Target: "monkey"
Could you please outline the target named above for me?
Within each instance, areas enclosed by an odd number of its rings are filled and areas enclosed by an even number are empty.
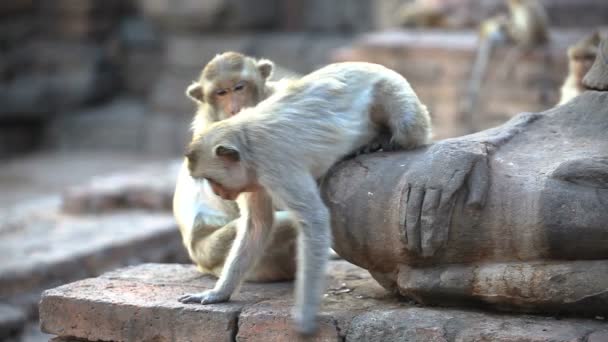
[[[599,44],[601,40],[600,33],[596,31],[591,34],[583,38],[573,45],[569,47],[567,51],[569,72],[560,90],[561,96],[558,105],[561,105],[566,103],[587,89],[582,82],[582,80],[591,67],[599,50]]]
[[[230,248],[236,235],[236,220],[240,214],[236,202],[223,200],[214,194],[206,181],[196,181],[190,178],[185,158],[179,172],[173,199],[173,212],[184,244],[190,257],[201,272],[219,277]],[[289,78],[278,81],[270,81],[276,68],[273,62],[265,59],[258,60],[235,52],[226,52],[216,56],[203,68],[198,79],[187,88],[186,95],[193,100],[197,107],[192,126],[195,133],[212,123],[236,115],[242,108],[255,105],[272,94],[278,88],[289,82]],[[292,280],[295,276],[295,254],[296,226],[286,212],[277,211],[275,219],[276,224],[274,241],[258,263],[247,276],[247,280],[261,282]],[[295,78],[296,74],[288,76]]]
[[[548,23],[548,16],[542,4],[537,0],[507,0],[510,16],[509,22],[506,28],[506,41],[511,42],[517,49],[511,50],[505,58],[505,62],[502,71],[502,79],[506,79],[508,75],[511,75],[516,62],[525,54],[535,48],[544,46],[549,42]],[[545,67],[551,63],[549,54],[545,50]]]
[[[182,295],[179,302],[209,304],[228,301],[241,282],[248,269],[266,245],[272,235],[273,219],[272,209],[275,203],[296,218],[298,223],[298,236],[295,308],[292,313],[296,330],[301,334],[308,335],[314,333],[317,327],[316,318],[325,284],[325,271],[331,239],[329,213],[320,196],[317,182],[332,165],[351,152],[369,143],[382,131],[389,131],[392,137],[390,143],[399,148],[414,148],[428,143],[431,135],[431,122],[427,108],[419,99],[405,78],[394,71],[377,64],[358,62],[347,62],[328,65],[290,84],[254,107],[246,108],[238,115],[212,124],[196,134],[185,153],[190,174],[195,179],[206,179],[215,193],[225,199],[236,200],[242,213],[237,226],[237,235],[221,275],[214,288],[205,292]]]
[[[427,27],[448,29],[451,28],[457,29],[470,25],[472,18],[469,4],[465,4],[460,0],[414,0],[403,4],[396,10],[398,23],[404,27],[422,28]]]
[[[473,66],[470,79],[466,91],[466,95],[461,103],[461,111],[465,122],[465,126],[473,130],[473,114],[477,106],[477,101],[481,88],[481,84],[486,73],[487,66],[494,48],[505,41],[508,24],[508,19],[506,15],[498,15],[491,18],[484,20],[480,25],[478,33],[478,41],[479,41],[477,53]]]
[[[444,27],[448,26],[447,19],[447,9],[437,4],[431,4],[426,1],[415,0],[417,1],[405,3],[398,10],[398,19],[401,26],[408,27]]]
[[[544,8],[538,0],[508,0],[507,2],[511,17],[509,22],[507,36],[518,46],[528,48],[533,48],[545,44],[549,41],[548,26],[548,16]]]
[[[488,63],[496,46],[509,44],[515,46],[507,55],[498,76],[502,79],[507,79],[511,72],[517,60],[521,58],[522,54],[529,52],[534,48],[546,45],[549,41],[548,26],[548,17],[545,10],[538,0],[506,0],[510,15],[500,14],[480,22],[478,33],[478,50],[475,58],[466,92],[460,109],[468,126],[474,131],[472,116],[476,109],[478,96],[481,90],[481,84],[485,76]],[[544,67],[548,68],[551,63],[550,55],[545,51],[544,59],[545,59]]]

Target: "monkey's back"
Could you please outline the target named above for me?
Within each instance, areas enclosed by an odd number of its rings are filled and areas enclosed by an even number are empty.
[[[376,90],[381,86],[395,92],[395,97],[414,93],[408,82],[399,74],[385,67],[371,63],[349,62],[329,65],[301,78],[254,107],[243,110],[240,115],[230,120],[241,124],[245,133],[256,137],[248,140],[262,142],[248,147],[257,153],[268,153],[269,149],[275,154],[285,154],[284,159],[309,168],[316,176],[320,176],[339,159],[371,141],[377,135],[380,128],[371,118],[371,109],[375,104]],[[414,94],[411,100],[420,103]]]

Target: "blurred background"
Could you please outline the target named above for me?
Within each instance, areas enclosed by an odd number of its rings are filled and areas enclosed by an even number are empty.
[[[0,339],[46,340],[35,328],[36,306],[41,290],[121,266],[146,261],[187,261],[169,211],[177,164],[188,139],[194,105],[184,94],[186,88],[215,54],[230,50],[270,59],[290,72],[307,73],[330,62],[356,60],[381,63],[403,74],[432,112],[436,139],[458,136],[500,124],[519,112],[546,110],[558,102],[560,86],[568,72],[566,48],[597,27],[603,30],[608,23],[608,0],[542,0],[550,21],[550,67],[542,55],[531,53],[520,60],[507,81],[496,74],[504,58],[500,50],[492,57],[475,112],[463,114],[460,108],[478,46],[477,28],[482,20],[498,13],[508,13],[503,0],[111,0],[3,0],[0,4]],[[411,21],[404,6],[416,2],[432,20]]]

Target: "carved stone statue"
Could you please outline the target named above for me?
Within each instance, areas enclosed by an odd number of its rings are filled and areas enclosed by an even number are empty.
[[[608,313],[608,92],[588,91],[566,104],[539,114],[523,113],[501,126],[474,134],[438,142],[425,148],[412,151],[364,155],[337,165],[325,179],[323,187],[325,200],[331,211],[335,250],[345,259],[368,270],[386,288],[413,298],[422,303],[444,305],[480,305],[509,310],[576,313],[594,315]],[[604,41],[594,67],[600,77],[588,76],[593,82],[593,89],[605,89],[608,84],[608,43]]]

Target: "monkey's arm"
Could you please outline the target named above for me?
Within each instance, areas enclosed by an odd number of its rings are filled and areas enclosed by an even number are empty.
[[[179,300],[184,303],[196,303],[207,304],[227,301],[243,280],[247,271],[261,255],[264,248],[272,236],[273,219],[274,215],[271,198],[263,191],[241,194],[237,200],[241,209],[241,216],[237,221],[236,237],[228,255],[221,275],[214,289],[199,293],[182,295]]]
[[[477,100],[480,92],[483,79],[485,78],[487,66],[493,50],[502,39],[499,32],[495,32],[480,40],[479,45],[471,73],[471,76],[468,84],[466,93],[461,104],[461,111],[467,115],[467,123],[470,128],[472,125],[472,116],[475,112],[477,107]]]
[[[405,175],[407,183],[404,189],[405,208],[404,213],[403,232],[407,238],[407,244],[410,251],[425,256],[431,256],[446,243],[450,227],[452,213],[459,193],[466,191],[466,207],[475,210],[484,207],[489,181],[488,156],[541,116],[537,114],[525,113],[515,117],[503,125],[484,132],[442,141],[430,146],[427,152],[428,157],[412,165]]]
[[[298,220],[299,226],[297,251],[298,255],[297,273],[295,292],[295,307],[292,313],[296,326],[296,330],[303,334],[311,334],[317,329],[316,314],[319,309],[325,287],[325,270],[328,259],[328,254],[331,244],[330,213],[320,196],[316,180],[309,174],[301,170],[284,168],[272,179],[263,179],[259,181],[272,191],[273,198],[277,198],[294,216]],[[288,178],[289,182],[281,181]]]

